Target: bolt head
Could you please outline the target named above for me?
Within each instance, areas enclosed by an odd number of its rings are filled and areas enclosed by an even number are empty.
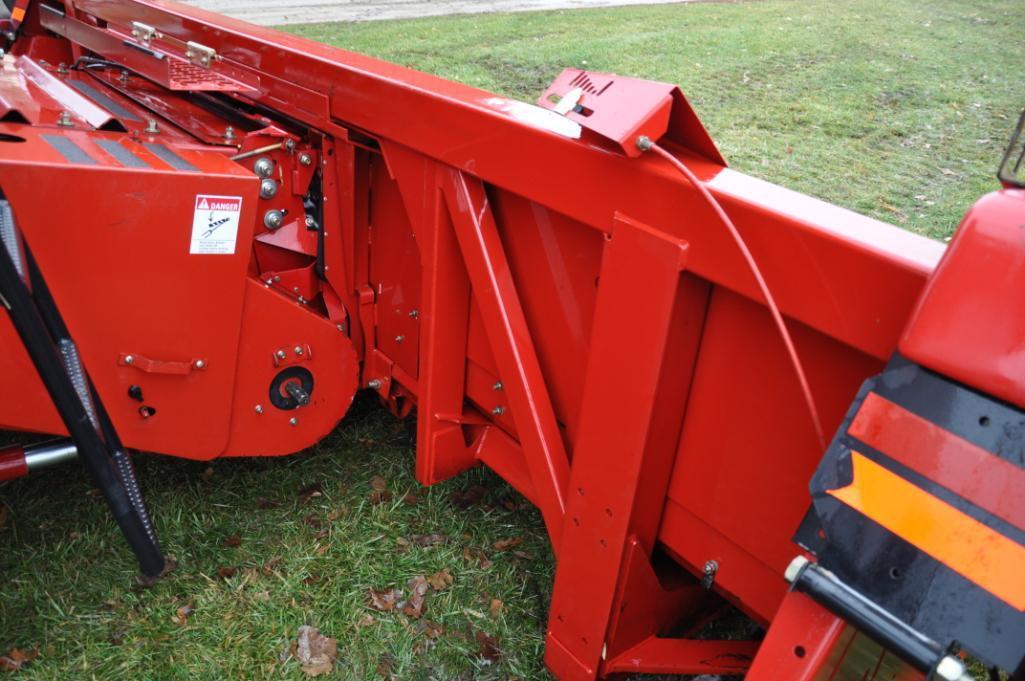
[[[259,194],[262,199],[269,199],[274,197],[278,191],[278,183],[272,179],[266,178],[261,181]]]
[[[124,359],[125,363],[129,365],[133,364],[134,362],[134,357],[131,355],[127,355]]]
[[[501,391],[504,387],[502,381],[498,381],[493,384],[493,390],[497,391]]]
[[[499,405],[492,409],[491,413],[497,416],[502,415],[504,414],[506,410],[504,406]]]
[[[381,380],[377,379],[372,379],[367,383],[368,387],[372,389],[377,390],[381,388],[382,384]]]
[[[406,338],[402,335],[397,335],[395,338],[395,342],[398,343],[402,343],[405,339]]]
[[[284,350],[280,350],[276,352],[276,356],[280,359],[284,359],[286,357],[286,353]]]
[[[305,166],[309,166],[312,162],[312,158],[309,154],[305,153],[301,153],[299,156],[299,161],[301,165]]]
[[[201,360],[196,360],[194,364],[195,368],[200,369],[204,369],[206,365],[205,361],[200,359]]]
[[[290,418],[289,422],[291,426],[296,426],[298,423],[298,419],[295,417],[291,417],[293,418]]]
[[[254,163],[253,169],[255,174],[262,178],[269,178],[273,172],[274,166],[274,161],[266,157],[259,157]]]
[[[650,150],[654,145],[653,141],[647,136],[642,135],[637,138],[636,143],[637,148],[642,152]]]
[[[708,560],[705,564],[703,570],[705,575],[711,575],[716,573],[718,569],[718,563],[714,560]]]
[[[303,354],[303,350],[301,346],[298,345],[293,348],[294,352],[297,356],[301,356]]]
[[[284,213],[279,210],[270,210],[265,213],[264,222],[265,227],[272,231],[276,230],[282,226],[284,218]]]
[[[254,409],[257,414],[261,414],[265,411],[262,405],[257,404]]]
[[[305,218],[305,225],[309,228],[315,226],[316,223],[313,217],[309,215],[308,214]]]

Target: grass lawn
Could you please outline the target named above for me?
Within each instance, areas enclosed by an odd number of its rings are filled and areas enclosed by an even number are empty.
[[[134,564],[103,504],[71,466],[0,487],[0,650],[38,651],[39,658],[17,673],[24,678],[174,679],[305,678],[298,664],[284,655],[301,625],[309,624],[338,639],[339,657],[331,679],[543,679],[542,638],[553,567],[539,516],[488,471],[477,471],[433,489],[418,489],[412,477],[412,444],[408,428],[364,399],[333,435],[308,452],[284,459],[218,461],[211,465],[140,456],[140,476],[165,547],[180,563],[173,575],[146,591],[133,586]],[[577,66],[680,83],[733,167],[934,237],[948,237],[973,199],[995,187],[994,171],[1025,94],[1021,65],[1025,4],[1017,0],[769,1],[752,3],[683,5],[426,19],[400,22],[289,27],[295,33],[531,101],[563,66]],[[369,590],[403,589],[417,576],[434,576],[421,613],[380,612],[369,606]]]

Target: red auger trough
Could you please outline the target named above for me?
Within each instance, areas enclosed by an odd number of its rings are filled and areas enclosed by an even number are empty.
[[[131,449],[189,458],[290,455],[319,441],[343,419],[357,390],[371,390],[400,419],[416,414],[416,476],[427,486],[483,463],[540,509],[557,563],[546,636],[545,665],[562,681],[620,678],[637,673],[741,675],[752,681],[970,679],[966,658],[1025,679],[1025,185],[1020,122],[990,193],[971,207],[948,246],[730,170],[678,87],[568,68],[532,105],[164,0],[6,0],[11,16],[0,24],[0,304],[0,429],[54,434],[53,442],[0,452],[0,480],[75,456],[101,489],[146,578],[157,579],[166,567],[129,458]],[[695,633],[728,603],[765,630],[758,640],[710,640]]]

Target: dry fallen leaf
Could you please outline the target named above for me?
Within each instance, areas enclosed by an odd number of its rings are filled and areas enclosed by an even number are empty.
[[[233,567],[223,566],[218,568],[217,572],[219,577],[223,579],[227,579],[233,577],[237,574],[237,568]]]
[[[441,591],[452,585],[454,578],[449,568],[444,568],[444,569],[427,577],[426,580],[431,587],[437,591]]]
[[[371,588],[368,591],[370,607],[381,612],[389,612],[395,609],[397,605],[404,595],[403,591],[399,589],[390,589],[378,590]]]
[[[380,656],[376,670],[378,675],[387,678],[391,678],[392,675],[393,659],[391,655],[385,653]]]
[[[321,483],[316,482],[301,488],[298,492],[298,499],[301,504],[305,504],[312,498],[322,496],[322,488]]]
[[[409,599],[399,604],[402,613],[413,619],[418,619],[423,615],[425,604],[425,596],[429,590],[430,586],[426,578],[420,574],[410,579],[407,583],[407,587],[411,594]]]
[[[430,534],[428,535],[412,535],[409,539],[410,543],[416,546],[423,547],[429,547],[444,543],[447,539],[446,535],[436,534]]]
[[[303,523],[315,529],[319,529],[323,527],[323,520],[316,514],[310,514],[303,518]]]
[[[419,502],[419,498],[416,494],[409,493],[404,495],[402,499],[403,503],[408,506],[416,506]]]
[[[371,505],[378,505],[390,501],[392,497],[391,493],[387,491],[374,491],[369,495],[368,500]]]
[[[271,558],[262,566],[261,571],[263,575],[268,576],[272,575],[275,571],[276,566],[282,561],[282,556],[274,556]]]
[[[502,600],[496,598],[492,598],[490,602],[490,606],[489,610],[492,617],[497,618],[501,615],[504,608],[504,605]]]
[[[258,508],[263,509],[268,509],[280,507],[282,503],[278,501],[269,499],[262,497],[258,497],[256,500],[256,504]]]
[[[383,477],[379,475],[374,475],[370,481],[370,485],[372,490],[378,492],[384,492],[387,488],[387,481]]]
[[[38,650],[25,651],[19,648],[14,647],[5,655],[0,656],[0,670],[9,671],[18,671],[28,663],[36,659],[39,653]]]
[[[190,604],[186,604],[177,608],[175,616],[171,620],[180,626],[185,625],[189,616],[194,613],[195,607]]]
[[[240,546],[242,542],[240,535],[235,534],[225,538],[222,543],[226,547],[232,548],[236,548]]]
[[[476,562],[481,569],[488,569],[494,564],[481,549],[466,547],[463,551],[463,558],[469,562]]]
[[[479,648],[479,654],[486,662],[496,662],[500,659],[502,655],[497,638],[491,636],[479,630],[476,634],[476,638]]]
[[[423,620],[419,625],[418,629],[429,639],[438,639],[444,632],[443,628],[439,623],[428,620]]]
[[[312,677],[330,673],[337,658],[337,643],[336,639],[322,635],[319,630],[308,625],[304,625],[299,628],[297,638],[292,647],[292,654],[300,664],[303,672]]]
[[[493,545],[494,549],[499,552],[506,551],[523,543],[523,539],[519,537],[512,538],[506,539],[496,541]]]
[[[463,490],[455,490],[451,493],[450,498],[451,502],[460,509],[467,509],[481,502],[487,494],[487,489],[479,485],[475,485]]]
[[[377,622],[376,618],[372,615],[366,612],[356,623],[356,628],[362,628],[371,626]]]
[[[310,575],[303,579],[303,584],[308,586],[317,583],[322,578],[318,575]]]

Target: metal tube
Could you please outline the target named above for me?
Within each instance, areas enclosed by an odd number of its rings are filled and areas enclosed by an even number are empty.
[[[237,154],[228,158],[229,160],[236,161],[242,160],[264,153],[278,149],[284,145],[284,142],[280,142]]]
[[[25,462],[30,473],[40,469],[77,458],[78,453],[76,445],[69,440],[62,439],[37,444],[25,447]]]
[[[942,646],[899,619],[845,583],[831,572],[811,562],[801,555],[793,560],[786,570],[785,577],[793,589],[804,593],[829,610],[846,620],[885,648],[890,650],[932,679],[944,681],[973,681],[961,661],[948,655]]]

